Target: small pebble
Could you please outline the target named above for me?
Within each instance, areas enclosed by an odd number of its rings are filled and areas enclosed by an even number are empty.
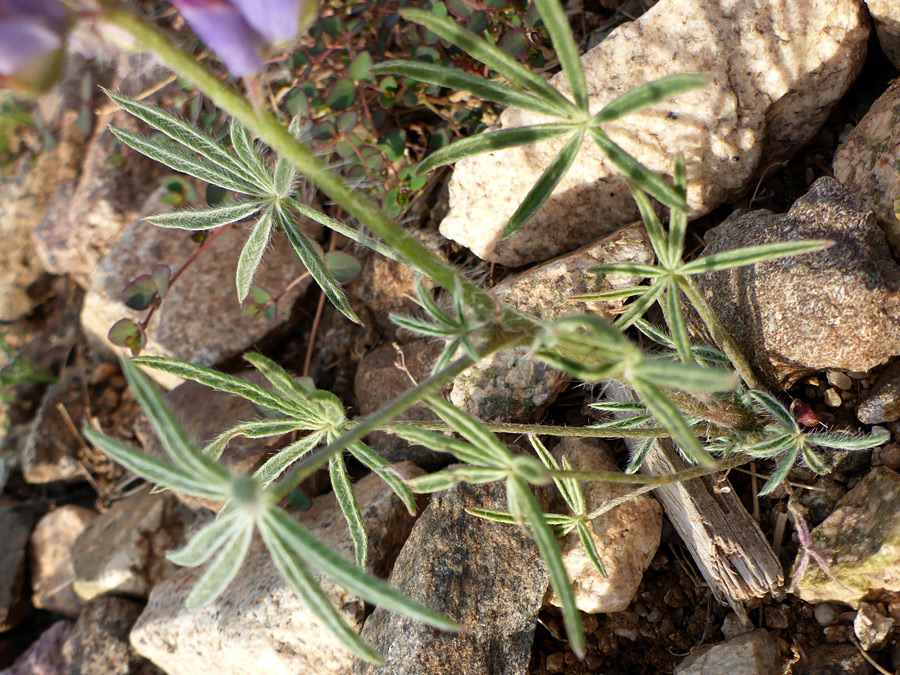
[[[894,471],[900,470],[900,444],[893,443],[889,443],[878,449],[877,453],[881,464]]]
[[[824,630],[826,641],[830,643],[842,643],[848,641],[848,627],[843,625],[839,625],[837,626],[827,626]]]
[[[547,656],[546,665],[548,672],[553,673],[562,673],[565,666],[565,655],[561,651]]]
[[[829,371],[827,374],[827,379],[830,384],[842,390],[848,390],[852,387],[853,381],[845,373],[838,371]]]
[[[826,602],[819,604],[815,607],[814,615],[818,623],[823,626],[827,626],[833,623],[837,619],[838,613],[837,609],[831,604]]]
[[[747,628],[741,623],[736,613],[732,612],[724,618],[721,628],[723,636],[728,640],[748,632]]]
[[[90,385],[99,385],[105,383],[111,378],[119,372],[119,367],[112,363],[104,362],[97,365],[92,372],[88,381]]]
[[[855,380],[863,380],[867,378],[868,374],[867,372],[852,371],[848,371],[847,374],[849,377]]]
[[[832,387],[827,390],[824,395],[824,399],[827,406],[832,407],[840,407],[842,403],[842,399],[838,390]]]
[[[778,604],[776,605],[768,606],[764,608],[764,614],[767,626],[771,628],[780,629],[784,629],[788,627],[790,623],[791,610],[789,605],[785,604]]]

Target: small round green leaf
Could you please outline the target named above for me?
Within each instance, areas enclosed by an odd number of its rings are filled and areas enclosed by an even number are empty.
[[[122,295],[124,304],[129,308],[141,311],[149,308],[154,301],[158,299],[158,293],[157,286],[152,275],[144,274],[131,281],[124,290]]]
[[[353,80],[346,78],[342,78],[337,81],[332,88],[326,99],[326,105],[333,110],[344,110],[352,105],[356,97],[356,86]]]
[[[372,57],[368,52],[363,51],[356,56],[350,66],[349,73],[352,78],[358,81],[374,82],[376,78],[369,72],[374,63]]]
[[[361,264],[353,257],[340,251],[333,251],[325,254],[325,261],[328,268],[339,283],[348,283],[358,276],[361,270]]]

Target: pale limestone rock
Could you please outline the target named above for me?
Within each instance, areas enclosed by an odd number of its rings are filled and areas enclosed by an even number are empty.
[[[893,618],[886,616],[874,605],[862,602],[853,623],[854,627],[854,632],[862,648],[867,651],[881,647],[893,629],[895,622]]]
[[[773,636],[763,629],[758,629],[742,635],[720,644],[692,650],[692,654],[679,664],[674,671],[675,675],[769,675],[780,672],[779,665],[780,659],[778,645]]]
[[[264,318],[254,321],[238,303],[234,278],[237,261],[249,230],[245,228],[230,227],[198,257],[172,286],[152,321],[144,354],[177,358],[202,366],[212,366],[243,351],[286,322],[290,316],[293,303],[311,283],[309,277],[298,284],[278,302],[276,316],[270,320]],[[126,284],[142,273],[148,273],[155,264],[167,264],[175,272],[196,250],[198,245],[192,241],[190,232],[159,228],[144,222],[135,222],[126,232],[103,260],[91,279],[81,315],[82,326],[86,334],[114,352],[125,354],[129,351],[112,346],[107,337],[112,325],[122,318],[141,319],[146,313],[128,309],[121,298]],[[262,261],[255,283],[274,294],[279,292],[303,271],[286,239],[280,234],[274,236],[274,244]],[[181,384],[182,379],[155,369],[147,369],[147,373],[167,389]]]
[[[99,515],[93,510],[74,505],[64,505],[41,518],[30,537],[30,566],[32,581],[32,603],[35,607],[45,609],[74,619],[85,602],[74,593],[73,584],[75,576],[72,564],[72,548],[76,539]]]
[[[881,48],[894,65],[900,68],[900,5],[894,0],[866,0],[866,4],[873,21]]]
[[[688,179],[688,200],[695,218],[747,190],[765,164],[788,157],[813,136],[859,72],[865,56],[868,28],[860,0],[823,0],[801,7],[793,2],[756,2],[752,0],[663,0],[636,21],[622,26],[581,58],[587,75],[591,111],[595,112],[633,86],[676,73],[701,72],[708,76],[710,85],[663,102],[604,127],[612,139],[651,170],[670,176],[676,154],[685,156]],[[553,257],[635,220],[637,213],[626,182],[593,142],[585,143],[571,169],[541,211],[513,237],[500,242],[500,236],[511,215],[566,140],[558,139],[472,157],[458,162],[450,186],[451,211],[441,225],[442,234],[467,246],[481,258],[513,266]],[[501,126],[506,129],[548,121],[546,117],[509,109],[501,115]],[[569,93],[562,73],[551,80],[563,93]]]
[[[200,673],[226,673],[230,675],[293,675],[297,673],[336,674],[349,673],[353,656],[325,629],[282,578],[261,541],[256,540],[237,577],[219,598],[203,609],[190,613],[183,603],[204,569],[182,569],[154,589],[146,608],[131,633],[131,642],[137,651],[171,675],[196,675]],[[354,485],[370,540],[369,570],[385,577],[415,520],[379,477],[371,474]],[[353,555],[353,544],[333,492],[317,498],[310,510],[295,515],[300,523],[334,550],[351,559]],[[340,613],[355,631],[361,628],[365,615],[364,601],[310,569]],[[416,476],[421,472],[410,462],[396,466],[405,475]]]
[[[550,322],[568,315],[583,313],[598,314],[609,319],[623,301],[592,301],[570,300],[572,296],[608,291],[635,285],[636,278],[621,274],[599,276],[589,271],[600,264],[616,262],[653,263],[654,255],[641,224],[635,224],[571,253],[504,280],[492,290],[498,298],[519,309]],[[491,354],[456,378],[450,396],[452,403],[484,420],[523,420],[535,417],[552,402],[570,380],[565,374],[531,358],[529,347],[522,346]]]
[[[179,511],[177,500],[170,494],[151,494],[149,486],[136,494],[115,503],[110,510],[100,516],[77,537],[72,549],[72,563],[75,575],[74,590],[81,599],[88,600],[111,593],[145,598],[155,584],[176,570],[175,566],[165,558],[165,552],[175,548],[181,543],[185,524]]]
[[[834,176],[872,209],[879,224],[894,247],[900,246],[900,221],[894,211],[894,201],[900,199],[900,166],[897,162],[897,157],[900,152],[900,117],[897,112],[900,107],[900,82],[895,82],[880,96],[837,150],[833,161]]]
[[[651,562],[660,542],[662,523],[662,507],[653,497],[647,495],[635,498],[590,521],[592,535],[607,576],[603,577],[596,569],[585,551],[577,531],[572,531],[560,540],[565,567],[573,586],[576,607],[588,614],[620,612],[629,606],[640,584],[644,572]],[[565,456],[576,470],[589,471],[619,471],[607,446],[597,439],[563,438],[552,451],[558,461]],[[587,513],[630,491],[631,487],[595,481],[581,482]],[[554,512],[569,514],[568,509],[559,497],[553,505]],[[551,588],[546,601],[555,606],[560,606],[559,599]]]

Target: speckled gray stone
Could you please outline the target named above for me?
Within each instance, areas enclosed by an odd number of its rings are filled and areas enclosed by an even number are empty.
[[[872,209],[879,224],[885,232],[894,248],[900,245],[900,221],[894,211],[894,201],[900,198],[900,165],[897,160],[900,149],[900,82],[894,82],[875,102],[836,151],[833,164],[834,176]],[[900,3],[888,0],[892,4],[900,11]]]
[[[560,540],[564,563],[575,593],[576,606],[585,613],[607,613],[623,611],[629,607],[640,584],[644,572],[652,560],[660,543],[662,524],[662,507],[651,495],[642,495],[623,504],[591,521],[590,526],[595,544],[607,575],[603,577],[596,569],[585,551],[577,531],[571,532]],[[576,470],[617,472],[618,468],[608,447],[599,439],[579,438],[563,438],[552,450],[558,461],[565,456]],[[630,491],[630,487],[619,484],[594,481],[581,483],[587,513]],[[552,505],[555,513],[569,514],[566,505],[558,495]],[[551,588],[546,599],[551,605],[560,606],[558,598]]]
[[[705,254],[766,243],[812,239],[831,239],[835,245],[822,251],[695,277],[706,299],[749,360],[772,386],[787,387],[805,374],[828,369],[867,371],[900,353],[900,268],[891,257],[884,236],[867,207],[832,178],[819,178],[786,215],[776,215],[766,210],[735,214],[709,233]]]
[[[860,421],[866,424],[878,424],[900,420],[900,362],[895,362],[888,367],[878,378],[870,391],[860,403],[857,410],[857,416]]]
[[[675,675],[769,675],[779,672],[779,649],[774,637],[762,628],[738,636],[726,642],[716,645],[697,649],[674,669]]]
[[[883,467],[876,467],[839,501],[833,513],[822,523],[812,531],[812,545],[815,551],[825,559],[836,582],[811,559],[802,578],[793,580],[793,592],[808,603],[839,602],[855,607],[872,592],[885,591],[900,592],[900,520],[896,517],[900,509],[900,474]],[[796,576],[800,553],[791,575]]]
[[[295,675],[302,672],[326,675],[349,673],[353,657],[315,617],[282,578],[261,541],[256,538],[237,577],[222,595],[202,610],[188,611],[183,603],[204,569],[182,569],[154,589],[146,608],[131,633],[131,641],[136,650],[171,675],[197,675],[201,673],[220,673],[224,675]],[[370,474],[354,485],[370,540],[369,568],[375,575],[386,577],[415,520],[379,477]],[[328,546],[348,558],[353,558],[353,543],[333,492],[317,498],[309,510],[295,515],[298,521]],[[365,617],[365,602],[311,569],[335,607],[352,628],[359,630]],[[410,477],[421,473],[412,463],[398,464],[397,469]]]
[[[177,500],[170,494],[151,494],[148,486],[139,492],[116,503],[83,531],[76,540],[72,550],[72,563],[75,574],[74,589],[81,599],[89,600],[104,594],[113,593],[145,598],[153,586],[177,569],[165,557],[165,552],[181,544],[185,523]]]
[[[819,0],[814,11],[804,12],[792,1],[756,3],[739,0],[662,0],[635,21],[624,24],[582,57],[592,114],[631,87],[674,73],[702,72],[710,79],[707,87],[678,96],[605,126],[610,138],[652,170],[670,176],[677,153],[685,156],[688,180],[688,200],[695,217],[749,189],[761,168],[788,156],[814,136],[835,103],[842,97],[861,69],[866,51],[868,23],[860,0]],[[514,266],[559,255],[635,220],[637,211],[624,178],[593,142],[586,141],[570,170],[541,211],[515,235],[501,242],[501,235],[511,215],[563,145],[565,138],[483,154],[457,162],[449,188],[451,210],[439,229],[484,259]],[[511,128],[549,121],[545,116],[509,109],[502,114],[500,127]],[[550,80],[565,94],[570,93],[561,73]]]
[[[138,603],[121,598],[99,598],[87,604],[76,621],[62,648],[62,653],[68,664],[67,675],[164,675],[159,669],[138,655],[130,645],[128,639],[129,633],[143,607]]]
[[[444,632],[407,618],[378,609],[366,620],[362,636],[386,658],[385,664],[378,666],[357,660],[353,667],[353,675],[442,675],[448,673],[467,675],[490,673],[497,675],[524,675],[528,665],[535,623],[549,579],[534,543],[519,527],[490,522],[467,514],[465,508],[506,509],[504,483],[473,485],[463,483],[450,490],[435,494],[414,528],[395,565],[390,580],[391,585],[416,600],[458,621],[463,629],[458,633]]]
[[[591,313],[612,319],[611,313],[622,305],[623,300],[601,301],[569,300],[573,296],[608,291],[634,285],[638,281],[630,275],[617,274],[600,277],[589,270],[602,263],[622,262],[651,263],[655,258],[641,224],[633,224],[576,251],[506,279],[492,289],[497,297],[523,311],[535,315],[548,322],[573,314]],[[494,353],[470,368],[454,380],[449,399],[460,408],[484,420],[525,421],[539,415],[567,385],[570,378],[563,373],[533,359],[527,345]]]

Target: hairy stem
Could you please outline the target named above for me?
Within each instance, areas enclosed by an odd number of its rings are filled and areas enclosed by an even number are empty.
[[[672,433],[661,427],[638,429],[618,429],[591,427],[575,427],[533,424],[501,423],[482,422],[484,427],[494,433],[517,434],[523,435],[528,434],[562,437],[576,437],[610,439],[615,438],[670,438]],[[399,427],[410,427],[428,431],[444,432],[452,429],[444,422],[411,422],[396,421],[382,424],[378,429],[389,432]],[[696,427],[702,437],[726,435],[727,431],[708,425]]]

